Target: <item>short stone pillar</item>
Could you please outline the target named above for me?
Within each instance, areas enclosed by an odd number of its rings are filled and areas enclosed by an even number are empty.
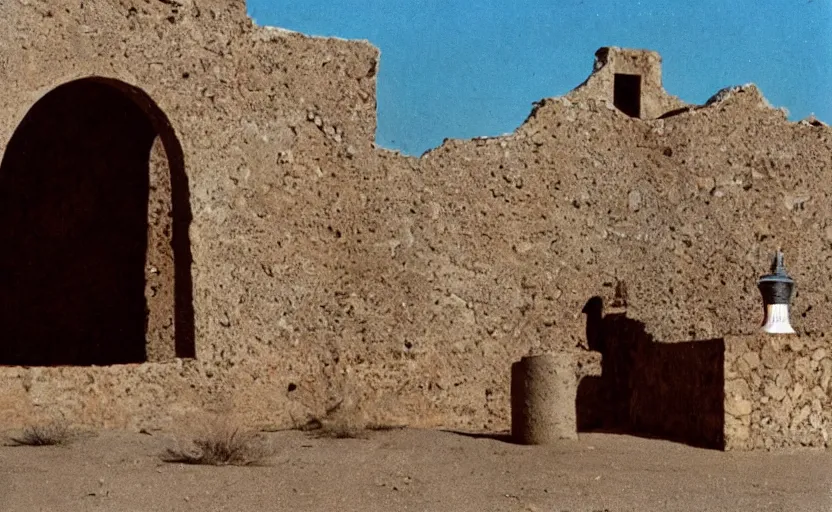
[[[530,444],[537,445],[548,444],[564,439],[577,439],[576,403],[577,381],[574,358],[569,354],[544,354],[546,355],[527,356],[512,365],[511,374],[511,432],[513,440],[520,444]]]

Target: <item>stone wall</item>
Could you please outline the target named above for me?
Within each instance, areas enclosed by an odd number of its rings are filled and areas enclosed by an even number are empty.
[[[39,100],[65,82],[100,76],[139,90],[166,119],[175,144],[163,144],[169,165],[159,165],[158,150],[148,157],[148,173],[171,172],[171,208],[186,207],[168,223],[150,215],[168,203],[150,193],[148,260],[163,276],[168,226],[176,273],[187,280],[174,279],[175,331],[193,329],[191,347],[175,338],[174,359],[169,348],[170,289],[151,290],[156,278],[145,273],[145,286],[135,292],[156,312],[148,316],[147,356],[155,362],[101,367],[0,367],[0,424],[14,426],[56,415],[87,425],[134,428],[176,425],[202,411],[230,412],[249,424],[289,426],[323,414],[337,403],[367,422],[495,430],[509,427],[509,364],[531,350],[559,351],[587,345],[587,323],[581,312],[590,297],[627,302],[627,314],[657,341],[689,341],[755,333],[760,304],[755,282],[779,245],[797,285],[793,311],[795,328],[804,336],[818,336],[832,327],[824,307],[832,293],[824,262],[832,256],[832,211],[829,205],[832,132],[821,124],[791,123],[752,86],[726,89],[705,106],[685,108],[661,89],[657,55],[608,50],[594,77],[564,98],[541,100],[514,134],[496,138],[447,142],[417,159],[375,148],[375,79],[380,53],[368,43],[316,38],[252,25],[241,0],[115,1],[0,1],[0,149],[6,154],[21,121]],[[616,73],[643,73],[645,118],[627,117],[610,102],[609,78]],[[167,187],[164,177],[150,175],[149,186]],[[46,262],[60,266],[61,257],[52,253]],[[97,274],[90,268],[77,275],[85,280]]]
[[[832,354],[825,336],[812,337],[792,335],[762,335],[734,336],[725,338],[725,374],[726,448],[731,449],[766,449],[803,446],[825,447],[830,445],[829,435],[832,428],[832,401],[830,397],[830,381],[832,377]]]
[[[30,155],[55,156],[54,147],[36,148],[36,152],[15,151],[10,142],[26,116],[62,85],[105,81],[146,112],[158,111],[167,123],[168,140],[155,143],[145,164],[148,199],[145,265],[128,264],[143,289],[120,295],[144,302],[148,316],[128,332],[141,338],[128,359],[155,361],[163,364],[49,367],[49,357],[25,362],[33,367],[0,367],[3,425],[16,425],[54,415],[92,425],[131,427],[173,424],[204,410],[238,411],[249,422],[287,423],[329,406],[342,392],[323,375],[320,353],[330,350],[316,340],[308,342],[315,348],[275,346],[274,333],[287,333],[278,300],[298,301],[279,286],[319,291],[320,277],[310,278],[306,268],[294,267],[306,278],[265,280],[278,269],[267,259],[286,260],[279,252],[287,237],[304,242],[313,230],[304,219],[322,203],[283,212],[279,202],[291,209],[292,195],[277,190],[276,183],[294,180],[282,172],[300,152],[317,165],[304,170],[307,178],[336,177],[331,164],[370,151],[375,129],[375,78],[379,52],[367,43],[311,38],[290,32],[255,27],[247,17],[243,1],[157,1],[48,2],[36,1],[0,3],[0,75],[7,93],[0,100],[0,148],[4,152],[3,177],[16,180]],[[106,356],[134,343],[121,333],[93,342],[68,340],[54,315],[45,315],[38,325],[30,321],[28,331],[37,335],[46,353],[72,352],[83,342],[96,357],[61,361],[80,364],[126,362]],[[39,238],[42,266],[73,277],[82,286],[97,281],[113,260],[85,261],[78,251],[55,251]],[[86,144],[86,159],[116,173],[119,169],[88,149],[104,139],[69,117],[64,135],[49,139],[62,142],[69,133]],[[287,391],[290,381],[299,384],[309,377],[326,397],[316,396],[293,409]],[[65,310],[86,304],[60,278],[51,283]],[[68,318],[89,332],[99,332],[107,317],[69,313]],[[0,301],[7,315],[24,301],[4,280]],[[6,201],[2,229],[14,230],[13,216],[27,211]],[[7,328],[0,338],[5,353],[22,342]],[[105,222],[114,215],[87,202],[88,215]],[[22,266],[12,259],[0,275],[18,275]],[[76,272],[68,272],[66,260],[79,254]],[[288,251],[301,257],[308,249],[292,247]],[[23,203],[34,189],[16,195]],[[143,244],[146,237],[133,233],[131,239]],[[82,199],[76,194],[66,194],[65,202]],[[158,120],[149,114],[147,120],[157,128]],[[86,166],[74,166],[82,176]],[[67,221],[55,214],[54,223]],[[8,251],[20,260],[20,251]]]
[[[708,448],[732,450],[769,449],[799,447],[829,447],[832,427],[832,400],[830,394],[832,379],[832,361],[825,336],[809,336],[757,334],[687,342],[663,343],[654,341],[641,323],[627,318],[623,312],[604,315],[588,336],[603,354],[601,376],[586,376],[581,379],[576,400],[578,431],[612,431],[660,438]]]

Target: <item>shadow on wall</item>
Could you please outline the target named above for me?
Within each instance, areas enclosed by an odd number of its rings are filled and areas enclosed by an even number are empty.
[[[624,313],[605,314],[601,297],[592,297],[582,309],[587,318],[586,331],[589,348],[602,353],[602,377],[584,377],[579,384],[576,402],[576,413],[579,433],[592,431],[628,434],[680,442],[703,448],[724,449],[724,340],[718,339],[678,343],[657,343],[645,331],[643,323],[627,318]]]
[[[157,137],[162,140],[170,173],[171,233],[166,233],[175,271],[168,277],[175,299],[170,300],[175,327],[175,354],[180,357],[194,357],[193,313],[188,232],[191,216],[182,149],[164,113],[139,89],[115,80],[92,77],[57,86],[34,105],[21,122],[7,146],[0,170],[0,365],[100,365],[144,362],[148,358],[145,342],[148,303],[145,297],[145,274],[149,224],[148,213],[150,151]]]

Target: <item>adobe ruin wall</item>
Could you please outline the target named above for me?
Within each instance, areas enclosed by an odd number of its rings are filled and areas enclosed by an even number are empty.
[[[706,106],[688,106],[660,89],[660,78],[645,80],[642,118],[628,117],[615,107],[608,88],[620,51],[600,56],[595,74],[571,94],[539,102],[525,123],[509,136],[450,141],[416,159],[375,147],[375,79],[380,53],[368,43],[316,38],[252,25],[241,2],[112,0],[96,2],[26,0],[0,3],[0,73],[6,93],[0,99],[0,149],[5,149],[31,105],[61,84],[93,75],[118,80],[145,92],[166,116],[181,148],[189,195],[194,358],[173,358],[161,348],[158,362],[94,367],[0,367],[0,419],[9,428],[56,415],[87,425],[123,428],[169,428],[205,411],[232,412],[251,425],[287,427],[339,405],[371,423],[497,430],[509,427],[509,365],[530,351],[571,349],[586,345],[585,303],[594,296],[625,303],[628,314],[658,341],[702,340],[755,333],[762,313],[755,280],[767,270],[772,251],[781,246],[798,291],[793,301],[793,324],[802,336],[824,341],[832,320],[825,311],[832,291],[827,262],[832,255],[831,165],[832,130],[822,124],[792,123],[752,85],[725,90]]]

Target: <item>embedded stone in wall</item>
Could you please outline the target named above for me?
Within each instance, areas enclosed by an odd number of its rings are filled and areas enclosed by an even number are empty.
[[[829,436],[832,427],[832,403],[829,384],[832,377],[832,363],[822,338],[793,335],[776,335],[759,334],[747,336],[733,336],[725,338],[725,428],[726,450],[766,449],[803,446],[824,447],[830,445]]]

